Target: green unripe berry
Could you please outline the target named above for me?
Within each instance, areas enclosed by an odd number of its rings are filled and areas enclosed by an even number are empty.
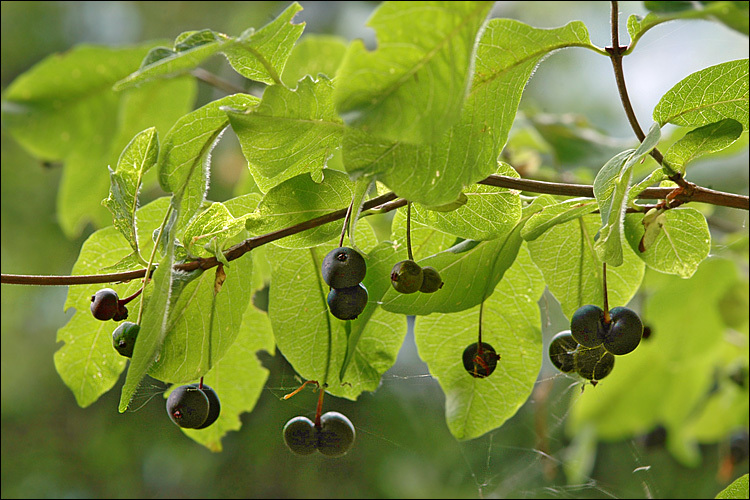
[[[412,260],[399,261],[392,269],[391,276],[391,281],[393,286],[398,292],[406,294],[414,293],[420,290],[423,282],[424,276],[422,268],[417,263]]]
[[[553,365],[562,372],[567,373],[571,372],[575,370],[574,353],[579,345],[572,336],[571,331],[567,330],[555,335],[549,344],[548,351],[549,358]]]
[[[479,343],[473,343],[466,347],[462,355],[462,359],[465,370],[472,376],[476,378],[485,378],[492,374],[496,368],[500,356],[490,344],[482,342],[480,348]]]
[[[203,391],[192,385],[184,385],[177,388],[171,392],[167,400],[166,406],[168,414],[171,420],[177,425],[184,428],[197,428],[201,427],[208,417],[210,404],[207,397]]]
[[[582,377],[588,380],[595,381],[601,380],[611,372],[614,366],[615,359],[614,355],[607,351],[602,345],[594,348],[587,348],[580,345],[574,354],[575,371]]]
[[[105,288],[97,291],[91,298],[91,303],[90,308],[91,312],[95,318],[104,321],[112,319],[119,311],[119,298],[117,292],[110,288]]]
[[[363,284],[360,283],[354,286],[345,288],[332,288],[329,292],[327,300],[331,314],[337,318],[343,320],[349,320],[356,319],[366,307],[368,299],[368,294],[367,290]]]
[[[320,453],[329,457],[340,457],[347,453],[353,444],[355,437],[355,430],[350,420],[342,414],[337,412],[327,412],[320,417],[320,426],[317,430],[317,448]]]
[[[355,286],[363,280],[366,274],[366,263],[364,259],[356,250],[346,247],[340,247],[329,252],[323,260],[322,266],[322,276],[325,282],[332,288],[346,288]]]
[[[283,435],[286,446],[294,453],[300,455],[308,455],[315,452],[317,445],[317,434],[313,423],[309,418],[302,416],[297,416],[288,421],[283,428]]]
[[[123,322],[113,331],[113,345],[119,354],[125,357],[132,358],[134,347],[140,328],[140,326],[131,322]]]
[[[422,267],[423,277],[423,281],[419,291],[423,293],[433,293],[439,290],[444,284],[442,280],[438,271],[434,267],[428,266]]]
[[[633,311],[624,307],[616,307],[610,310],[610,314],[611,322],[608,330],[605,335],[603,345],[606,350],[615,355],[623,355],[632,352],[640,343],[643,332],[643,325],[638,315]]]
[[[571,319],[571,333],[576,342],[585,347],[590,348],[596,347],[602,344],[606,330],[606,326],[604,323],[604,313],[602,309],[594,305],[584,305],[575,311]]]
[[[207,417],[204,423],[196,429],[202,429],[208,427],[216,421],[220,415],[221,407],[220,401],[216,392],[208,385],[204,384],[202,388],[203,393],[206,395],[209,403],[209,409]],[[190,386],[200,389],[200,384],[190,384]]]

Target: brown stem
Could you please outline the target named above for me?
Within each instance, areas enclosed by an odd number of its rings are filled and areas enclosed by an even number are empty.
[[[211,73],[201,68],[196,68],[191,71],[191,73],[194,77],[212,86],[229,94],[238,94],[236,93],[250,94],[246,90]]]

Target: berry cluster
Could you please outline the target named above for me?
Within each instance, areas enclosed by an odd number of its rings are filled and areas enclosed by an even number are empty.
[[[640,343],[644,328],[639,316],[631,310],[623,307],[615,307],[607,314],[596,305],[584,305],[574,312],[571,321],[571,329],[558,333],[552,340],[549,346],[549,359],[561,371],[566,373],[575,371],[582,377],[595,383],[608,375],[613,369],[616,355],[623,355],[632,352]]]
[[[170,393],[166,403],[167,412],[171,420],[177,425],[183,428],[200,429],[206,428],[218,419],[221,408],[218,396],[212,388],[204,384],[191,384],[178,387]]]
[[[328,253],[322,262],[322,275],[324,280],[331,288],[327,300],[331,313],[337,318],[343,320],[355,320],[365,308],[368,300],[368,292],[362,282],[366,274],[366,263],[364,259],[356,250],[346,247],[339,247]]]
[[[285,443],[292,452],[299,455],[309,455],[317,451],[328,457],[340,457],[347,453],[353,444],[355,437],[355,430],[350,420],[342,414],[337,412],[328,412],[320,416],[319,425],[314,424],[310,419],[304,416],[297,416],[288,421],[283,428],[283,434]]]
[[[396,263],[392,269],[391,276],[391,282],[396,291],[406,294],[410,294],[419,291],[423,293],[433,293],[439,290],[444,284],[438,271],[434,268],[430,266],[421,267],[414,261],[409,259]]]

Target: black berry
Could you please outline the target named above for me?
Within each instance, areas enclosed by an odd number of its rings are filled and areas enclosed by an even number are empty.
[[[203,384],[202,390],[209,402],[209,409],[207,417],[204,423],[196,429],[202,429],[208,427],[216,421],[220,415],[221,407],[220,401],[216,392],[209,385]],[[190,386],[200,389],[200,384],[190,384]]]
[[[200,428],[208,418],[210,402],[204,392],[194,385],[184,385],[177,388],[171,392],[167,400],[166,406],[170,419],[177,425],[184,428]]]
[[[492,374],[496,368],[498,361],[500,357],[489,343],[482,342],[480,347],[479,343],[473,343],[466,347],[462,356],[463,364],[466,371],[475,378],[485,378]]]
[[[355,430],[350,420],[342,414],[337,412],[327,412],[320,417],[320,427],[316,429],[317,433],[317,448],[319,452],[328,457],[339,457],[347,453],[353,444],[355,437]]]
[[[611,322],[608,329],[605,334],[603,344],[605,349],[611,353],[617,355],[623,355],[632,352],[640,343],[643,331],[643,325],[638,315],[633,311],[624,307],[616,307],[610,310],[610,314]]]
[[[95,318],[104,321],[112,319],[119,313],[119,298],[117,292],[110,288],[105,288],[97,291],[91,298],[91,303],[90,310]]]
[[[604,323],[604,313],[602,309],[594,305],[584,305],[575,311],[571,319],[571,333],[576,342],[585,347],[592,348],[601,345],[604,340],[606,326]]]
[[[585,379],[593,381],[597,381],[602,379],[610,373],[614,367],[615,357],[602,346],[591,348],[587,348],[581,345],[576,350],[574,354],[574,359],[575,369],[578,374]]]
[[[393,286],[398,292],[406,294],[414,293],[420,290],[424,277],[422,267],[412,260],[404,260],[394,265],[391,274],[391,281]]]
[[[571,372],[575,370],[574,352],[579,345],[572,336],[571,332],[568,330],[560,332],[554,336],[549,345],[548,352],[550,360],[556,368],[565,373]]]
[[[125,357],[132,358],[134,347],[140,328],[140,326],[131,322],[123,322],[113,331],[113,345],[119,354]]]
[[[346,288],[355,286],[363,280],[366,274],[366,263],[364,259],[356,250],[346,247],[339,247],[328,253],[324,259],[322,265],[322,275],[325,282],[332,288]]]
[[[422,268],[423,276],[423,281],[419,291],[423,293],[433,293],[439,290],[444,284],[442,280],[438,271],[434,268],[430,266],[426,266]]]
[[[317,433],[313,423],[309,418],[302,416],[297,416],[288,421],[283,428],[283,432],[284,442],[291,451],[299,455],[308,455],[314,453],[317,447]]]
[[[363,284],[360,283],[354,286],[345,288],[332,288],[329,293],[327,300],[331,313],[337,318],[343,320],[351,320],[357,318],[361,312],[365,309],[368,299],[368,294],[367,290]]]

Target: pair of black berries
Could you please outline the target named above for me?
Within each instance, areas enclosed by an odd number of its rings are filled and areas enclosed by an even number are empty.
[[[422,267],[413,260],[408,259],[397,263],[392,269],[391,276],[391,281],[394,288],[400,293],[409,294],[419,291],[423,293],[433,293],[439,290],[444,284],[438,271],[434,268],[430,266]]]
[[[324,259],[322,265],[322,276],[325,282],[331,287],[327,299],[330,311],[337,318],[343,320],[352,320],[357,318],[367,306],[368,294],[366,287],[361,283],[366,274],[366,262],[360,253],[350,247],[339,247],[329,252]]]
[[[640,343],[643,333],[643,325],[638,315],[633,311],[624,307],[614,307],[607,316],[602,309],[594,305],[585,305],[576,310],[571,319],[571,329],[557,334],[552,340],[549,346],[549,356],[552,363],[561,371],[566,373],[574,371],[587,380],[596,381],[606,377],[614,367],[615,355],[624,355],[633,351]]]
[[[191,384],[181,386],[173,390],[168,397],[166,407],[169,418],[177,425],[183,428],[203,429],[214,423],[219,417],[221,406],[217,393],[209,386],[204,384]]]
[[[117,321],[121,321],[127,318],[128,314],[127,306],[125,306],[126,300],[121,300],[115,290],[108,288],[104,288],[96,292],[91,298],[91,304],[90,309],[93,316],[97,319],[104,321],[112,320]],[[119,354],[125,357],[132,358],[135,342],[140,328],[137,324],[126,321],[117,326],[113,333],[113,345]]]
[[[314,424],[310,419],[304,416],[297,416],[288,421],[284,426],[283,433],[285,443],[290,450],[299,455],[309,455],[317,451],[328,457],[340,457],[347,453],[352,446],[355,438],[355,430],[350,420],[342,414],[337,412],[328,412],[319,417],[319,425]]]

